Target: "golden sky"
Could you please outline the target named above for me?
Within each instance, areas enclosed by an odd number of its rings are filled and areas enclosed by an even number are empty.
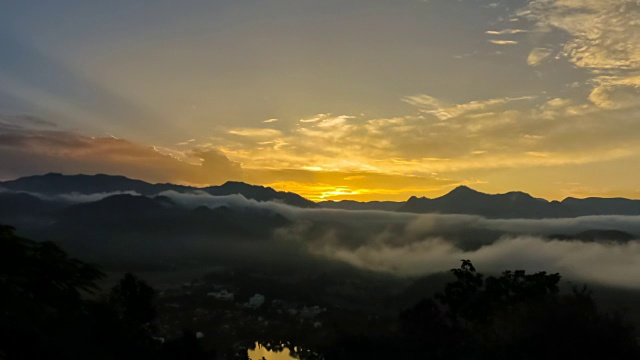
[[[120,174],[149,181],[205,185],[240,180],[298,193],[314,200],[405,200],[411,195],[435,197],[461,184],[492,193],[519,190],[550,199],[593,196],[640,197],[636,179],[640,174],[640,10],[636,0],[461,0],[245,1],[115,2],[59,0],[15,2],[0,14],[0,41],[4,54],[0,62],[0,179],[50,172]]]

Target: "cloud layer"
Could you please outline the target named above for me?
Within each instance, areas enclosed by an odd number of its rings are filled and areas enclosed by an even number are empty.
[[[640,288],[640,274],[636,271],[640,263],[640,241],[614,242],[605,239],[588,242],[555,239],[554,235],[571,235],[590,230],[618,230],[637,236],[640,232],[640,216],[595,216],[561,219],[526,220],[522,219],[487,219],[479,216],[457,215],[423,215],[378,211],[353,211],[318,209],[302,209],[272,202],[257,202],[238,195],[217,197],[206,194],[181,194],[167,192],[163,194],[182,206],[192,208],[202,205],[214,208],[219,206],[277,212],[292,220],[294,224],[276,231],[275,238],[278,243],[305,247],[311,254],[345,262],[362,268],[402,275],[425,275],[443,271],[458,265],[460,259],[470,259],[483,271],[490,272],[511,269],[559,272],[569,279],[629,288]]]

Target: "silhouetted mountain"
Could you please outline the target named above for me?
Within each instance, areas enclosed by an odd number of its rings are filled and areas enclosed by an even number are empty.
[[[477,215],[492,218],[550,218],[573,217],[592,215],[640,215],[640,200],[591,198],[583,199],[567,198],[561,202],[535,198],[525,192],[511,192],[503,194],[490,194],[482,193],[464,186],[460,186],[443,196],[433,199],[412,197],[397,210],[401,212],[423,213],[462,214]]]
[[[478,215],[493,218],[533,218],[556,217],[560,214],[558,206],[543,199],[535,198],[523,192],[511,192],[504,194],[491,195],[479,192],[461,185],[444,196],[433,199],[412,197],[397,211],[420,213],[437,213]]]
[[[219,207],[213,209],[203,206],[192,209],[186,209],[173,203],[169,198],[162,196],[149,197],[145,196],[124,194],[111,196],[95,202],[74,205],[51,213],[51,223],[29,232],[38,238],[52,240],[58,242],[66,249],[77,255],[101,261],[105,259],[116,261],[170,257],[184,257],[195,256],[214,251],[217,247],[224,246],[219,240],[245,241],[269,239],[276,228],[290,224],[290,221],[281,215],[269,210],[258,208],[239,208]]]
[[[314,208],[319,206],[315,203],[306,199],[299,195],[294,193],[277,191],[272,188],[268,187],[247,184],[242,182],[229,181],[222,185],[203,188],[202,190],[212,195],[219,196],[238,194],[240,194],[249,199],[253,199],[259,201],[269,201],[273,200],[280,201],[286,204],[299,207],[308,208]]]
[[[158,216],[166,212],[166,207],[162,204],[163,198],[151,198],[141,195],[137,196],[125,194],[110,196],[95,202],[81,204],[72,206],[64,210],[59,217],[76,223],[83,223],[99,221],[130,221],[142,217],[153,217]]]
[[[561,202],[563,206],[570,210],[574,216],[597,215],[640,215],[640,201],[621,198],[595,198],[595,197],[580,199],[570,197],[565,199]]]
[[[161,233],[175,230],[177,234],[190,235],[195,233],[212,235],[229,234],[245,235],[252,233],[264,235],[268,234],[265,228],[271,229],[277,227],[286,225],[291,222],[281,215],[271,211],[262,209],[234,209],[222,206],[213,209],[203,206],[189,210],[176,206],[169,198],[158,196],[152,198],[140,195],[131,195],[126,194],[110,196],[95,202],[73,205],[56,213],[56,217],[58,228],[68,226],[77,228],[88,227],[96,231],[95,226],[112,226],[117,225],[121,228],[125,227],[144,234]]]
[[[181,226],[188,228],[191,233],[196,232],[202,235],[225,235],[237,237],[252,238],[263,236],[268,236],[272,230],[278,227],[289,225],[292,222],[280,214],[269,211],[241,210],[233,209],[224,206],[212,209],[204,206],[201,206],[192,210],[182,214],[177,222]]]
[[[194,188],[179,185],[167,184],[151,184],[143,181],[131,179],[123,176],[106,175],[102,174],[92,175],[64,175],[57,173],[50,173],[48,174],[24,177],[14,180],[0,183],[1,187],[16,191],[23,191],[49,195],[54,195],[75,193],[82,194],[108,193],[117,192],[133,191],[143,195],[153,195],[165,191],[172,190],[180,192],[194,190]]]
[[[503,194],[486,194],[464,186],[457,187],[446,195],[434,199],[411,197],[406,203],[390,202],[325,201],[317,204],[294,193],[277,191],[272,188],[231,181],[219,186],[200,188],[170,184],[153,184],[120,176],[102,175],[64,175],[51,173],[45,175],[24,177],[13,181],[0,182],[0,187],[9,191],[31,193],[20,195],[22,200],[14,194],[0,197],[0,216],[5,209],[16,209],[16,213],[33,209],[46,212],[49,207],[61,206],[61,201],[44,201],[42,196],[34,197],[29,194],[52,196],[75,193],[84,195],[119,192],[133,192],[148,196],[156,196],[155,203],[171,207],[171,200],[156,195],[168,190],[184,193],[203,191],[214,196],[223,196],[237,194],[258,201],[275,201],[303,208],[321,208],[351,210],[375,210],[423,213],[460,214],[477,215],[492,218],[550,218],[573,217],[593,215],[640,215],[640,201],[621,198],[588,198],[584,199],[568,198],[560,202],[536,198],[524,192],[511,192]],[[123,214],[128,211],[124,205]],[[150,199],[138,199],[145,202]]]
[[[5,216],[30,215],[36,215],[41,214],[64,207],[64,204],[59,203],[59,202],[43,200],[27,193],[17,192],[0,192],[0,217]]]
[[[64,175],[56,173],[24,177],[15,180],[0,182],[0,186],[13,191],[20,191],[48,195],[55,195],[76,193],[86,195],[100,193],[127,192],[135,192],[142,195],[152,196],[165,191],[174,191],[182,193],[202,190],[213,195],[225,195],[240,194],[249,199],[260,201],[279,201],[293,206],[304,207],[317,207],[317,204],[294,193],[277,191],[269,187],[257,186],[239,182],[228,182],[222,185],[201,188],[171,184],[151,184],[143,181],[131,179],[121,176],[99,174],[95,175]]]
[[[44,200],[29,194],[20,192],[0,192],[0,223],[5,223],[14,225],[23,229],[31,230],[51,223],[55,212],[67,206],[67,204],[51,200]]]
[[[343,200],[341,201],[322,201],[317,204],[322,208],[332,209],[351,210],[370,210],[391,211],[395,211],[399,209],[405,202],[379,201],[360,202],[349,200]]]

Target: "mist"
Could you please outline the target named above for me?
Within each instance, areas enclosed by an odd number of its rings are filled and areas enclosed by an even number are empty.
[[[460,259],[470,259],[484,272],[498,272],[509,269],[520,269],[531,271],[560,272],[565,279],[640,290],[640,274],[635,271],[640,260],[640,216],[589,216],[573,218],[535,219],[488,219],[480,216],[448,214],[418,214],[383,211],[356,211],[329,209],[304,209],[273,201],[256,201],[240,195],[214,196],[202,191],[187,193],[166,190],[158,195],[169,199],[175,208],[189,211],[203,206],[213,209],[224,207],[236,212],[240,227],[252,228],[253,214],[280,214],[289,220],[288,224],[244,240],[230,233],[209,235],[190,233],[188,229],[177,239],[179,232],[126,243],[129,250],[140,247],[140,252],[148,255],[177,252],[183,247],[185,256],[192,255],[195,248],[198,254],[217,254],[216,259],[228,255],[234,258],[260,258],[265,262],[280,262],[295,258],[297,264],[321,260],[404,277],[413,277],[439,273],[458,266]],[[90,203],[116,195],[142,196],[133,191],[111,193],[46,195],[29,193],[43,200],[71,204]],[[632,240],[612,240],[605,237],[587,240],[570,236],[593,230],[604,231],[614,230],[628,234]],[[133,229],[141,226],[132,224]]]
[[[509,269],[521,269],[532,271],[558,272],[569,279],[627,288],[640,288],[640,274],[635,270],[640,262],[640,241],[617,242],[604,239],[589,242],[578,240],[558,240],[555,235],[569,235],[591,230],[616,230],[626,232],[636,237],[640,232],[640,216],[590,216],[574,218],[544,219],[489,219],[478,216],[446,214],[429,214],[423,215],[381,211],[354,211],[323,209],[302,209],[275,202],[260,202],[247,199],[240,195],[218,197],[205,194],[184,194],[166,192],[162,194],[181,206],[190,207],[202,206],[268,210],[279,213],[293,221],[291,225],[278,229],[273,236],[275,241],[297,246],[304,245],[310,254],[344,262],[365,269],[391,273],[403,276],[418,276],[441,272],[458,265],[460,259],[471,259],[478,268],[488,272],[497,272]]]

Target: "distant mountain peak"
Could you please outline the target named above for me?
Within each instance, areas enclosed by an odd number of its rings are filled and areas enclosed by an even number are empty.
[[[477,193],[479,192],[465,185],[460,185],[453,189],[450,193],[458,192],[462,193],[467,192],[473,193]]]
[[[256,187],[265,188],[264,186],[260,185],[256,185],[250,184],[240,181],[226,181],[225,183],[220,186],[239,186]]]
[[[477,195],[487,195],[483,193],[482,193],[467,186],[463,185],[462,185],[455,188],[451,191],[443,196],[441,197],[463,197]]]

